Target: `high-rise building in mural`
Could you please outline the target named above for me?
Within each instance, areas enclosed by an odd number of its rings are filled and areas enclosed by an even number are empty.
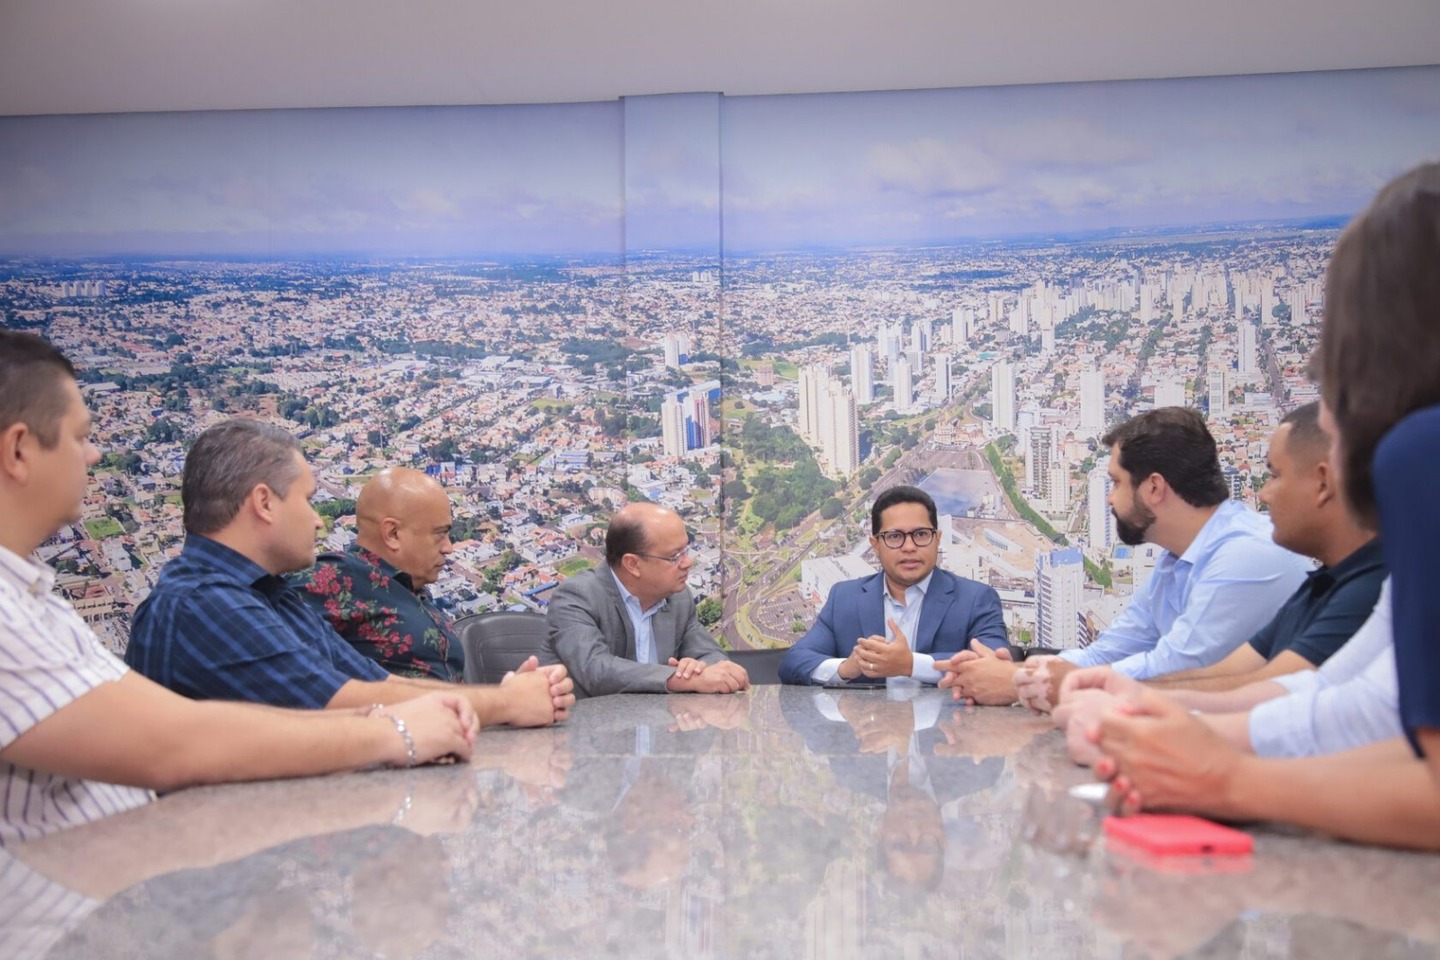
[[[1090,437],[1097,437],[1105,433],[1105,386],[1103,372],[1093,362],[1082,371],[1080,378],[1080,434]]]
[[[1069,649],[1078,646],[1080,604],[1084,587],[1085,577],[1082,554],[1077,548],[1071,548],[1039,554],[1036,561],[1034,593],[1036,598],[1036,643],[1040,646],[1058,649]]]
[[[1238,372],[1240,376],[1248,381],[1260,373],[1256,325],[1242,319],[1237,325],[1239,337],[1238,354]]]
[[[855,394],[838,381],[830,381],[825,398],[821,447],[822,459],[829,475],[838,479],[847,479],[859,468],[859,424]]]
[[[1050,497],[1052,475],[1051,468],[1058,460],[1058,445],[1055,426],[1047,425],[1034,425],[1028,428],[1028,438],[1025,451],[1025,485],[1035,493],[1037,499],[1046,504],[1047,510]]]
[[[933,394],[936,401],[941,404],[948,402],[953,391],[952,380],[951,354],[944,352],[934,354],[935,368]]]
[[[992,408],[991,421],[994,429],[1001,433],[1013,431],[1015,427],[1015,390],[1014,369],[1011,363],[1000,360],[991,367],[991,402]]]
[[[689,360],[690,344],[690,337],[685,333],[671,332],[662,337],[661,342],[664,363],[667,368],[678,369]]]
[[[914,398],[914,381],[911,362],[908,356],[902,355],[897,358],[892,367],[891,384],[894,398],[893,402],[895,412],[903,415],[911,412]]]
[[[1097,558],[1107,556],[1117,541],[1115,533],[1115,518],[1108,501],[1112,485],[1108,472],[1109,456],[1100,457],[1087,476],[1086,513],[1087,520],[1086,537],[1087,547],[1092,555]]]
[[[1222,368],[1212,368],[1208,375],[1208,410],[1211,420],[1225,417],[1229,412],[1227,371]]]
[[[816,446],[819,442],[821,423],[821,401],[827,387],[829,378],[827,369],[820,365],[808,365],[799,369],[797,390],[798,396],[798,426],[801,437],[808,443]]]
[[[874,361],[872,349],[868,344],[861,343],[854,346],[851,351],[850,358],[852,381],[856,402],[862,405],[873,403],[875,398],[874,379]]]

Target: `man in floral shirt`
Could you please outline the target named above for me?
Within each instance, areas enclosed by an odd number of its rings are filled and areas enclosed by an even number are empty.
[[[364,486],[356,503],[358,530],[357,541],[343,552],[321,554],[312,568],[290,576],[293,587],[358,651],[395,675],[463,682],[464,648],[448,617],[434,605],[424,589],[437,580],[453,547],[449,537],[452,519],[450,502],[441,485],[423,473],[404,467],[382,470]]]

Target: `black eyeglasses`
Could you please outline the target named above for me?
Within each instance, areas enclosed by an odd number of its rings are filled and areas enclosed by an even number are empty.
[[[918,549],[929,546],[934,540],[938,532],[935,528],[918,528],[912,531],[890,530],[883,531],[875,536],[889,549],[901,549],[908,537]]]
[[[636,553],[633,555],[659,560],[673,565],[677,565],[690,555],[690,547],[687,546],[675,554],[668,556],[657,555],[645,553]]]

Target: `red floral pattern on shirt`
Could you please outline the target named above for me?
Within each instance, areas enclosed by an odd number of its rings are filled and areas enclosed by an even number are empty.
[[[464,650],[447,616],[422,592],[412,590],[410,578],[377,555],[354,544],[343,553],[323,553],[312,568],[289,578],[292,584],[354,648],[395,675],[460,682],[464,679]]]

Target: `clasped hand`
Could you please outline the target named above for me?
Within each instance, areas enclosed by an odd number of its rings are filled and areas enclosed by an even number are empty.
[[[882,678],[912,675],[914,658],[907,637],[894,620],[890,618],[887,622],[894,640],[887,640],[884,636],[873,635],[859,638],[850,654],[842,664],[839,672],[842,679],[851,680],[861,675],[871,678]]]

